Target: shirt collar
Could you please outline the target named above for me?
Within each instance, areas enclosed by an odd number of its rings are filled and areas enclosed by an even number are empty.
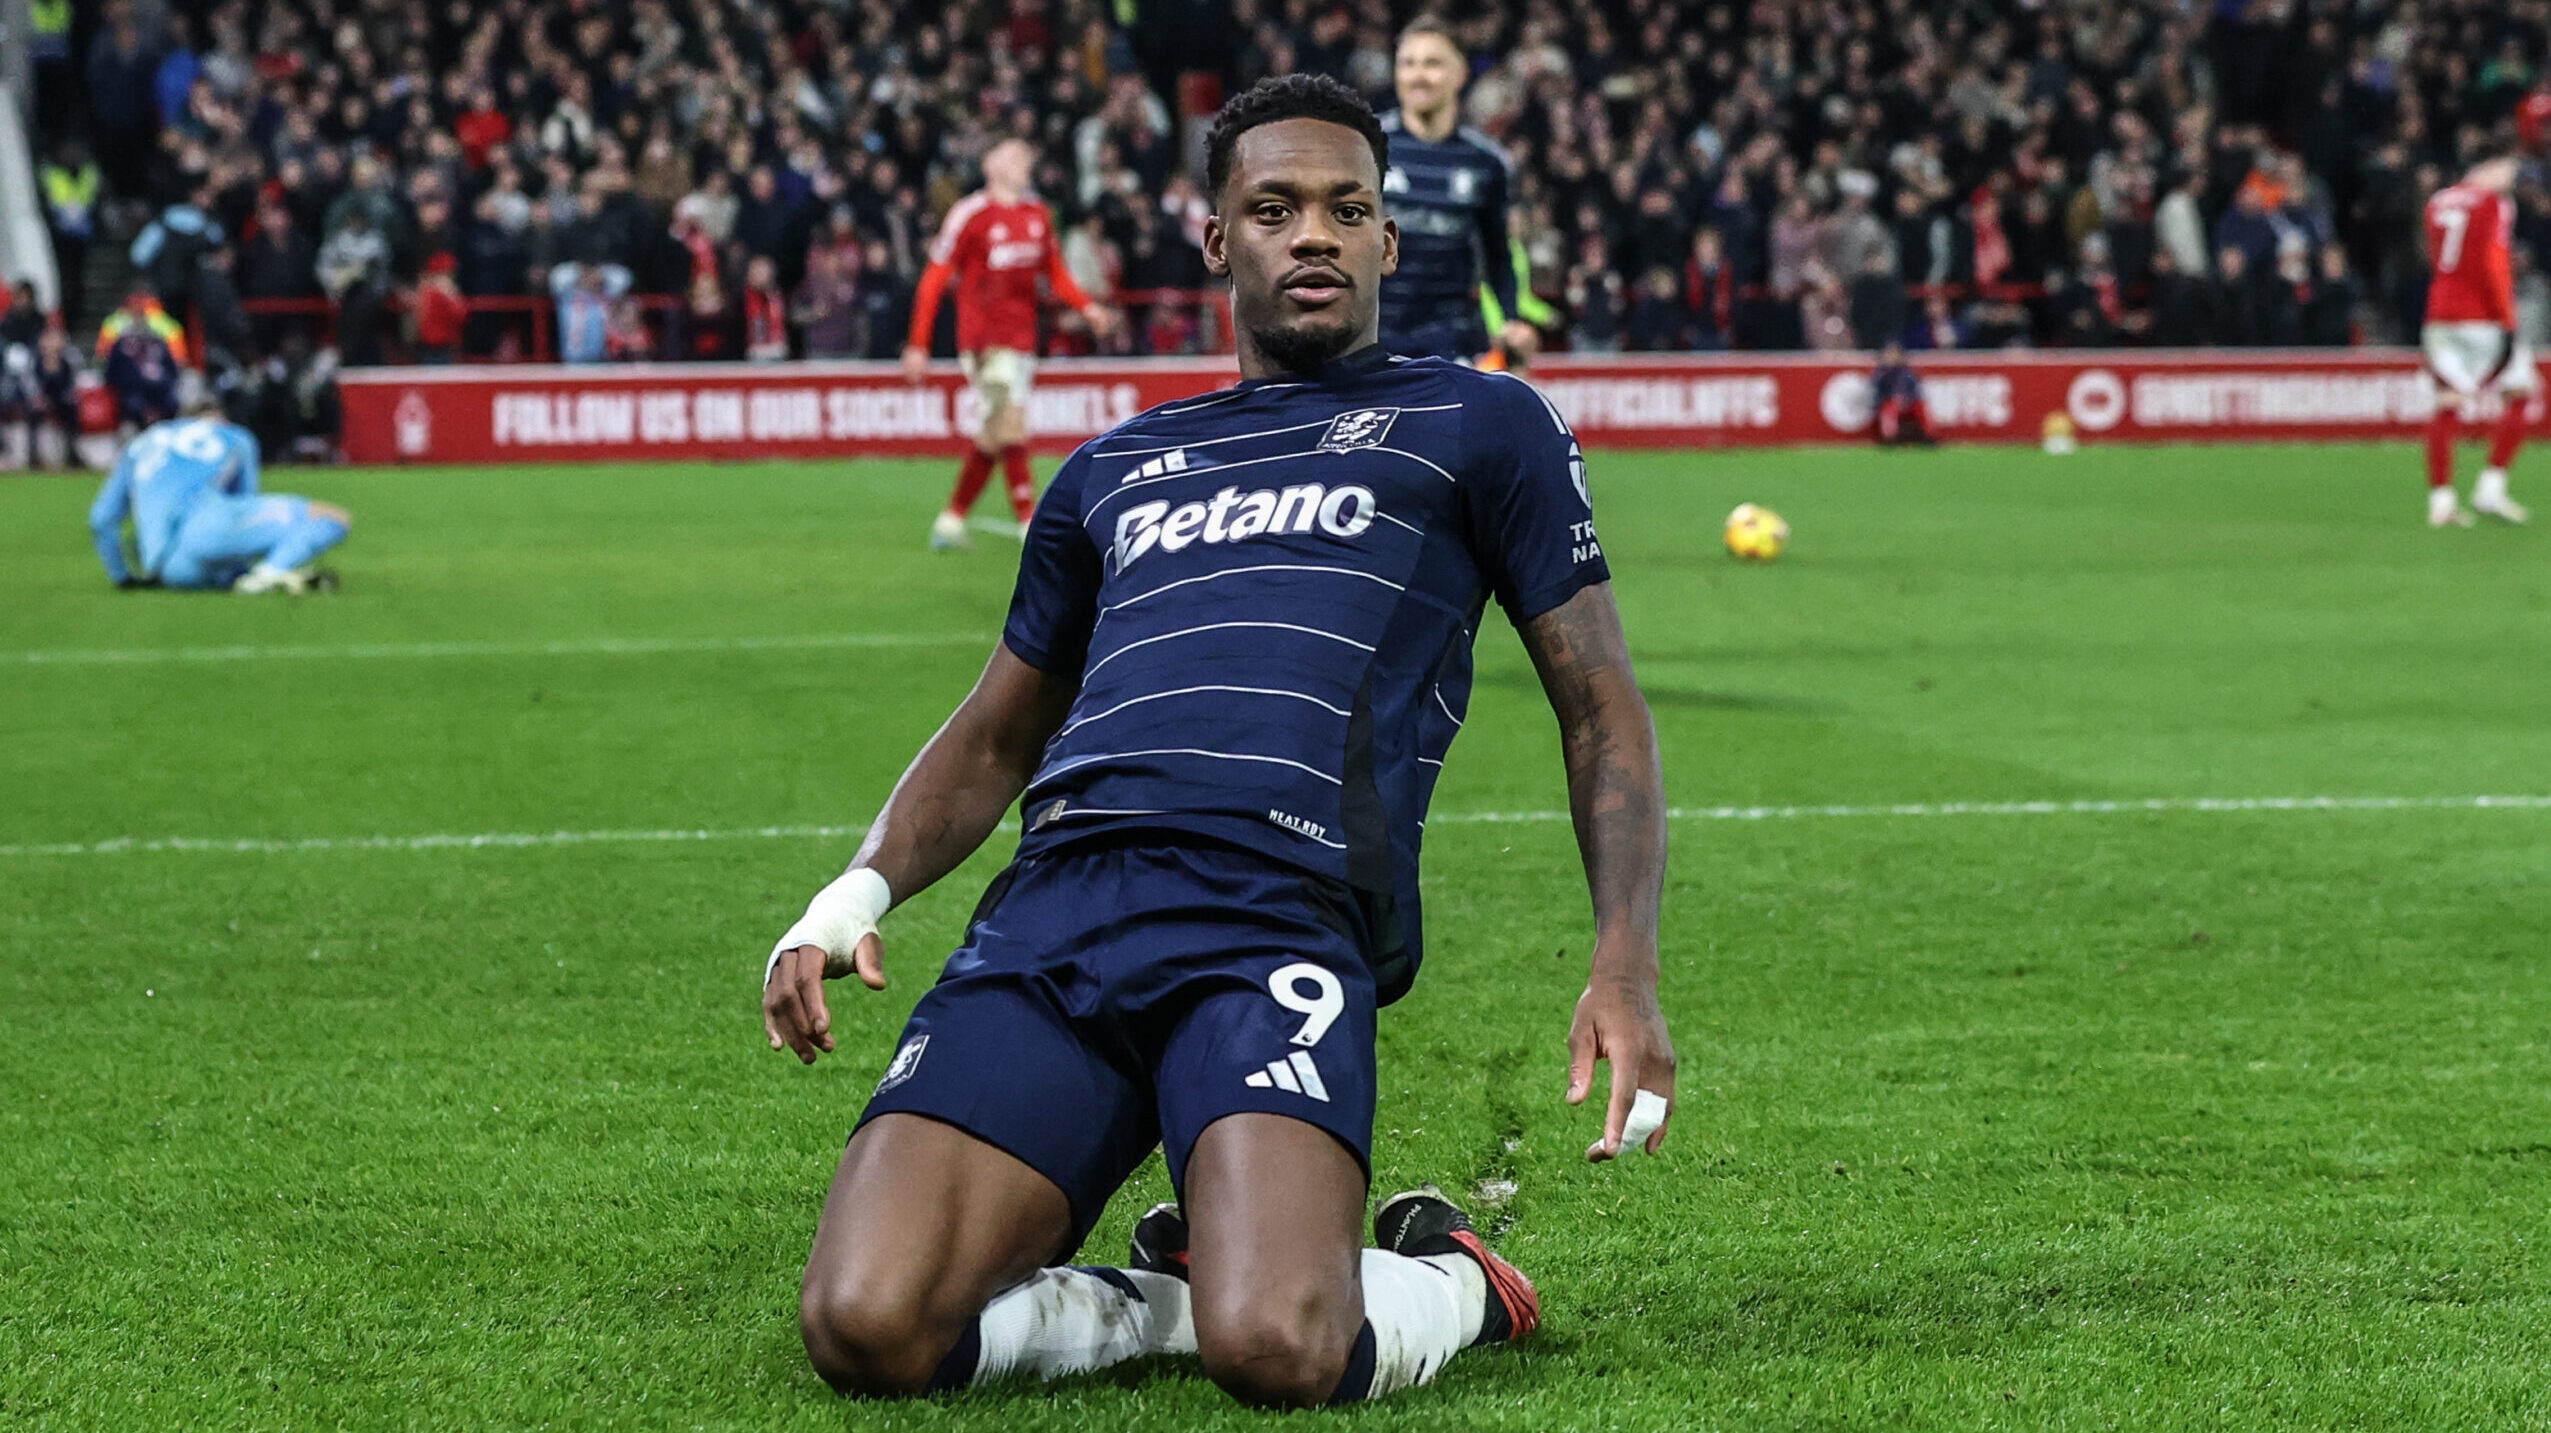
[[[1392,362],[1392,355],[1377,341],[1325,363],[1314,375],[1282,374],[1267,378],[1243,380],[1238,386],[1244,390],[1274,383],[1328,383],[1362,376],[1381,369]]]

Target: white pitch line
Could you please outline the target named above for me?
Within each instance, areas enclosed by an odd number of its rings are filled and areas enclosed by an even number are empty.
[[[798,636],[666,638],[598,638],[543,641],[460,641],[323,645],[259,645],[118,649],[40,649],[0,653],[0,665],[116,665],[292,659],[402,659],[464,657],[650,655],[671,653],[988,645],[994,638],[985,634],[936,634],[849,633]]]
[[[752,828],[700,829],[612,830],[294,838],[120,838],[91,843],[0,845],[0,857],[98,855],[163,852],[216,853],[274,853],[382,850],[407,851],[611,844],[821,838],[864,835],[866,826],[795,825]]]
[[[2434,810],[2551,810],[2551,795],[2481,795],[2448,797],[2298,797],[1921,803],[1670,808],[1668,818],[1681,821],[1762,821],[1853,818],[1998,817],[2180,813],[2371,812]],[[98,842],[0,845],[0,858],[170,852],[251,854],[375,850],[409,851],[611,844],[831,838],[865,835],[865,825],[789,825],[740,828],[685,828],[287,838],[117,838]],[[1446,812],[1432,818],[1434,824],[1544,824],[1570,821],[1566,811]],[[1000,830],[1016,832],[1016,822],[1003,822]]]
[[[1832,818],[2087,815],[2190,812],[2205,813],[2519,809],[2551,810],[2551,795],[2480,795],[2441,797],[2347,797],[2161,798],[2108,800],[1915,803],[1856,805],[1730,806],[1668,809],[1670,820],[1748,821]],[[1530,811],[1511,813],[1479,812],[1446,815],[1442,820],[1483,823],[1528,823],[1569,819],[1567,812]]]

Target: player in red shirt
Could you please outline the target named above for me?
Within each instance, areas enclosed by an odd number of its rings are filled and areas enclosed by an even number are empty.
[[[2517,173],[2517,159],[2502,151],[2485,156],[2457,184],[2438,190],[2427,203],[2425,217],[2431,278],[2421,345],[2438,395],[2426,442],[2431,526],[2470,525],[2475,510],[2516,524],[2530,515],[2507,495],[2507,469],[2522,439],[2526,409],[2538,386],[2533,361],[2517,330],[2512,273],[2513,204],[2509,196]],[[2492,430],[2488,462],[2477,478],[2469,511],[2460,506],[2453,485],[2454,448],[2462,418],[2479,416],[2478,400],[2493,393],[2503,405]]]
[[[2539,157],[2551,148],[2551,72],[2537,76],[2534,86],[2516,106],[2515,115],[2519,144],[2528,153]]]
[[[967,545],[965,519],[999,458],[1017,521],[1025,527],[1037,496],[1025,449],[1027,403],[1035,362],[1039,308],[1038,276],[1044,274],[1057,298],[1079,310],[1101,336],[1113,329],[1114,315],[1084,294],[1064,264],[1051,212],[1027,189],[1034,153],[1025,141],[1010,138],[995,145],[982,159],[985,186],[950,209],[935,240],[918,290],[903,364],[907,378],[917,385],[924,377],[940,297],[953,276],[957,287],[957,345],[968,383],[981,400],[983,413],[974,451],[966,456],[947,509],[935,520],[930,540],[934,549]]]

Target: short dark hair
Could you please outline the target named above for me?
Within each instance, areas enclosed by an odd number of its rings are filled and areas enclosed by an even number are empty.
[[[2464,148],[2463,163],[2466,169],[2494,161],[2520,158],[2521,149],[2513,137],[2501,132],[2492,132],[2475,138]]]
[[[1298,73],[1267,77],[1226,103],[1215,117],[1207,142],[1206,180],[1209,200],[1218,212],[1224,186],[1230,177],[1233,154],[1238,139],[1249,130],[1271,123],[1300,118],[1321,120],[1351,128],[1366,139],[1380,174],[1388,171],[1388,140],[1377,117],[1361,95],[1337,80],[1323,75]]]
[[[1466,48],[1447,20],[1436,14],[1422,14],[1401,29],[1395,42],[1395,48],[1415,36],[1430,35],[1441,39],[1461,58],[1467,63]]]

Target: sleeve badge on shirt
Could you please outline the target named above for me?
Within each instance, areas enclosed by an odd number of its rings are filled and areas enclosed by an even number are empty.
[[[1383,441],[1401,410],[1394,407],[1351,411],[1337,415],[1316,447],[1318,451],[1343,452],[1356,449],[1376,447]]]

